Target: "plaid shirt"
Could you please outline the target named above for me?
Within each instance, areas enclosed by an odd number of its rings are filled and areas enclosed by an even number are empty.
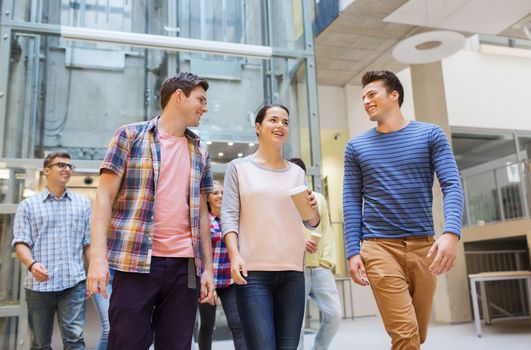
[[[21,243],[25,244],[30,248],[34,260],[44,265],[50,275],[50,279],[45,282],[38,282],[31,273],[26,274],[25,288],[40,292],[50,292],[61,291],[74,286],[86,279],[82,257],[83,253],[83,247],[89,245],[91,210],[90,201],[85,197],[73,193],[67,190],[59,200],[45,188],[40,193],[21,202],[16,212],[13,231],[14,235],[12,246]]]
[[[211,213],[209,213],[210,219],[210,227],[213,257],[214,279],[215,288],[223,288],[227,287],[233,283],[230,272],[230,263],[227,246],[222,238],[221,222],[219,217],[217,217]]]
[[[126,272],[149,273],[151,262],[154,205],[157,182],[160,170],[160,144],[157,130],[159,117],[155,117],[151,121],[130,124],[121,127],[114,133],[100,170],[107,169],[122,177],[122,183],[114,203],[107,247],[109,264],[110,268]],[[210,159],[206,150],[200,145],[200,141],[197,135],[186,129],[185,134],[188,140],[189,150],[191,157],[191,172],[182,176],[190,176],[189,202],[192,243],[195,255],[196,273],[200,271],[199,247],[200,217],[200,196],[212,191],[213,183],[210,167]]]

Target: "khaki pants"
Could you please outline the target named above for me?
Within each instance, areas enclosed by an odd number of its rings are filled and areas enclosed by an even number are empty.
[[[427,270],[434,257],[428,258],[426,256],[434,241],[433,237],[410,237],[395,239],[368,239],[363,242],[361,254],[366,270],[368,279],[387,332],[391,336],[393,350],[413,350],[420,349],[420,344],[426,340],[428,327],[431,315],[432,303],[436,287],[436,278]]]

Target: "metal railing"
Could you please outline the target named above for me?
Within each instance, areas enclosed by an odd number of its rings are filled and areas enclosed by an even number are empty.
[[[476,174],[463,177],[463,184],[465,195],[465,216],[463,221],[465,226],[476,225],[481,225],[486,223],[526,217],[526,195],[522,183],[521,174],[525,174],[526,178],[530,176],[525,171],[525,161],[521,162],[514,162]]]
[[[487,282],[485,287],[488,295],[489,307],[491,318],[511,318],[525,316],[528,314],[528,303],[531,302],[526,296],[526,286],[524,281],[513,280],[515,281],[497,281]],[[527,250],[495,250],[493,251],[466,251],[465,253],[467,270],[468,274],[474,274],[484,272],[509,271],[529,270],[530,264]]]

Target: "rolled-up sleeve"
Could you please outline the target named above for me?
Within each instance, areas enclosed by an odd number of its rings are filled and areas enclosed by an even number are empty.
[[[104,169],[110,170],[116,174],[121,177],[124,175],[129,157],[130,152],[131,148],[131,143],[125,127],[121,127],[116,130],[109,144],[108,149],[105,156],[100,168],[100,172]]]
[[[87,198],[85,206],[84,222],[83,241],[83,246],[88,246],[90,243],[90,227],[92,212],[90,201]]]
[[[211,193],[213,190],[213,178],[211,168],[211,160],[208,152],[205,149],[205,164],[203,174],[200,185],[201,189],[201,193],[206,194]]]
[[[13,231],[14,237],[12,244],[13,248],[17,243],[23,243],[27,245],[31,248],[33,247],[33,239],[31,233],[31,225],[29,205],[26,201],[20,203],[17,209],[14,221]]]

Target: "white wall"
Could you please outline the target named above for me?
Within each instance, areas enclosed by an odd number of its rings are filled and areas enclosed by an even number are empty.
[[[402,112],[405,117],[410,120],[415,120],[414,101],[412,86],[411,72],[409,68],[407,68],[395,74],[400,80],[403,86],[404,90],[404,100],[401,109]]]
[[[443,61],[443,71],[449,121],[451,126],[506,129],[531,130],[531,60],[527,58],[514,57],[476,52],[462,51]]]
[[[339,0],[339,10],[340,12],[347,8],[349,6],[355,1],[353,0]]]
[[[451,57],[443,60],[442,64],[449,122],[451,126],[519,130],[531,131],[531,62],[530,58],[492,54],[470,51],[462,51]],[[344,87],[346,102],[346,113],[350,137],[354,137],[374,126],[368,119],[362,107],[361,98],[362,91],[361,86],[348,85]],[[415,120],[410,68],[397,73],[404,87],[404,101],[401,111],[407,119]]]
[[[374,123],[370,121],[364,110],[361,98],[362,94],[362,90],[361,86],[356,85],[346,85],[345,87],[346,95],[347,115],[349,132],[350,138],[354,137],[371,128],[374,127]]]
[[[318,101],[319,105],[320,127],[326,129],[345,129],[348,127],[347,120],[345,98],[345,89],[342,87],[319,85],[318,88]]]

